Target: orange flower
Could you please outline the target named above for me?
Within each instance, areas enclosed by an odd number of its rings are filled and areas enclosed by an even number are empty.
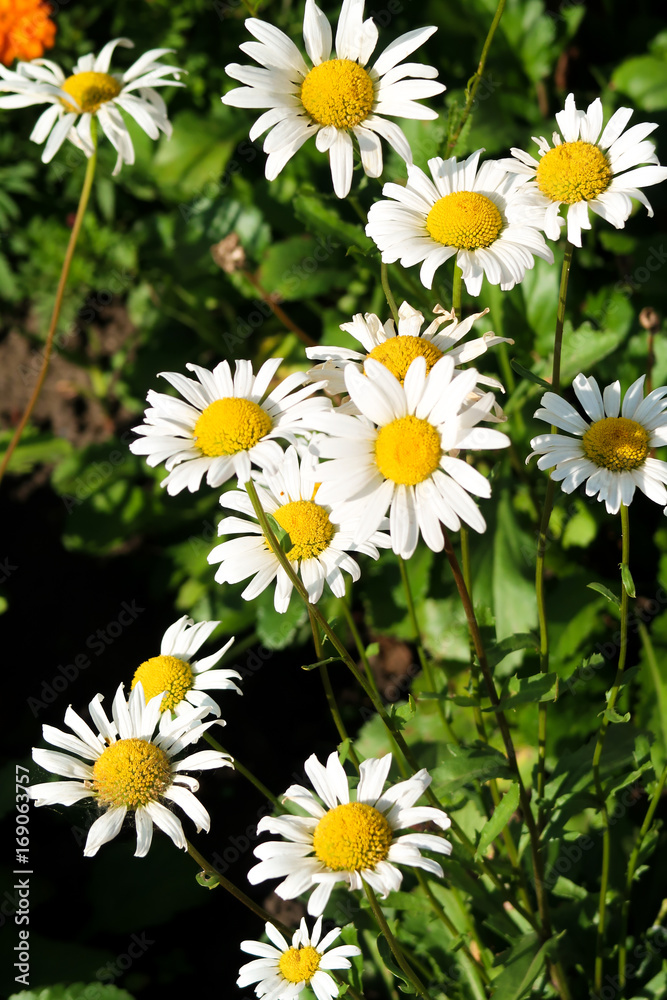
[[[41,57],[46,49],[54,45],[56,26],[50,18],[50,5],[42,0],[0,0],[0,63],[9,66],[16,59],[29,61]]]

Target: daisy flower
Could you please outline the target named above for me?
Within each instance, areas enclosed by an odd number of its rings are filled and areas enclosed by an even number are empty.
[[[408,164],[412,162],[411,150],[403,131],[383,115],[426,120],[439,117],[416,101],[442,93],[446,87],[434,80],[438,70],[428,65],[401,62],[427,40],[436,30],[435,26],[413,30],[394,40],[369,68],[368,64],[378,40],[378,31],[372,19],[363,21],[364,0],[343,0],[335,41],[336,56],[332,58],[332,31],[326,16],[312,0],[306,0],[303,29],[304,43],[311,66],[307,64],[297,46],[279,29],[254,17],[247,20],[246,27],[257,40],[239,46],[262,67],[228,64],[226,73],[246,86],[227,92],[222,102],[237,107],[270,109],[259,117],[249,133],[251,141],[270,130],[264,142],[267,180],[274,180],[289,160],[310,136],[315,136],[318,150],[329,154],[334,191],[341,199],[350,192],[353,166],[352,132],[357,139],[365,175],[378,178],[384,169],[380,138],[384,138]]]
[[[32,60],[41,57],[46,49],[54,45],[56,30],[56,24],[49,18],[53,6],[43,0],[0,0],[0,63],[9,66],[16,59]]]
[[[341,928],[335,927],[320,940],[322,929],[322,918],[318,917],[310,936],[306,922],[302,917],[299,929],[293,934],[291,947],[281,933],[270,923],[265,924],[265,933],[272,943],[246,940],[240,946],[242,951],[260,957],[240,968],[237,985],[240,989],[255,983],[255,995],[260,998],[270,996],[271,1000],[292,1000],[301,993],[307,985],[311,988],[318,1000],[331,1000],[339,995],[339,986],[326,970],[351,968],[348,958],[362,954],[360,949],[352,945],[342,945],[327,951],[341,933]]]
[[[667,386],[662,386],[643,397],[644,375],[636,380],[626,392],[621,406],[620,381],[608,385],[602,394],[595,379],[579,374],[572,383],[574,391],[585,413],[585,418],[570,404],[554,393],[545,392],[535,416],[567,432],[538,435],[530,442],[534,452],[528,458],[539,455],[538,466],[542,470],[556,466],[550,477],[560,482],[564,493],[570,493],[586,482],[586,494],[605,501],[608,513],[614,514],[632,502],[636,486],[657,504],[667,504],[667,463],[650,457],[651,448],[667,444]]]
[[[369,211],[366,233],[379,247],[384,263],[400,261],[405,268],[422,261],[420,279],[426,288],[431,288],[435,270],[454,255],[470,295],[479,296],[484,274],[491,284],[499,284],[502,290],[510,290],[534,264],[535,255],[553,263],[553,256],[542,235],[545,210],[543,198],[520,178],[508,172],[495,161],[486,161],[477,169],[481,148],[459,164],[454,156],[445,161],[438,157],[428,160],[432,181],[417,166],[409,166],[407,184],[388,183],[382,193],[392,200],[375,202]]]
[[[161,710],[181,714],[193,705],[197,708],[205,707],[218,717],[222,714],[219,705],[205,693],[206,689],[231,690],[243,694],[233,679],[241,680],[241,675],[235,670],[224,669],[212,670],[234,642],[233,637],[217,652],[197,660],[191,659],[220,623],[216,621],[201,622],[195,625],[192,618],[183,616],[169,627],[162,638],[159,655],[150,658],[137,668],[132,681],[132,690],[140,682],[147,701],[163,692]]]
[[[471,361],[498,343],[513,343],[513,341],[488,333],[465,344],[458,344],[477,320],[488,313],[488,309],[471,315],[459,322],[453,312],[449,312],[439,305],[434,308],[435,319],[423,331],[424,315],[404,301],[398,309],[399,318],[397,331],[392,317],[383,323],[376,314],[356,314],[350,323],[342,324],[341,329],[357,339],[364,349],[363,353],[357,350],[320,345],[306,348],[308,359],[322,359],[325,363],[311,368],[307,374],[313,381],[326,380],[328,393],[336,395],[345,392],[344,368],[351,363],[361,371],[366,360],[371,358],[383,364],[402,383],[413,360],[420,355],[426,359],[427,374],[443,355],[448,354],[457,365]],[[478,375],[478,382],[503,388],[498,380]]]
[[[496,430],[475,426],[487,417],[494,403],[493,393],[486,393],[470,406],[463,403],[476,385],[478,374],[473,368],[455,375],[452,356],[443,356],[427,375],[425,358],[419,356],[412,362],[402,385],[385,366],[370,358],[365,363],[365,375],[350,364],[344,371],[346,388],[361,417],[333,411],[318,418],[318,428],[326,433],[317,446],[321,457],[333,459],[322,464],[317,472],[323,482],[318,493],[319,502],[331,504],[335,515],[342,517],[349,503],[363,501],[363,513],[355,533],[355,540],[362,539],[376,531],[389,506],[390,536],[394,552],[407,559],[414,553],[420,533],[431,550],[440,552],[445,545],[441,524],[458,531],[462,520],[481,533],[487,524],[468,492],[484,497],[490,497],[490,482],[453,451],[504,448],[511,443],[506,435]]]
[[[538,146],[540,160],[517,148],[512,148],[513,157],[502,161],[505,168],[534,181],[549,203],[545,221],[545,232],[550,239],[558,239],[560,222],[559,213],[562,205],[567,206],[567,238],[572,245],[581,246],[581,229],[591,229],[589,209],[617,228],[623,228],[632,208],[631,198],[635,198],[647,208],[649,216],[653,216],[651,205],[639,189],[659,183],[667,178],[667,168],[660,166],[652,143],[645,138],[658,127],[656,123],[637,124],[623,132],[633,113],[631,108],[620,107],[612,116],[603,130],[603,105],[598,97],[585,111],[577,110],[573,94],[568,94],[564,109],[555,115],[561,134],[554,132],[552,137],[553,147],[545,137],[532,137]]]
[[[263,817],[258,824],[258,833],[267,832],[286,838],[258,845],[253,853],[262,861],[248,872],[249,882],[256,884],[266,879],[287,877],[275,890],[282,899],[291,899],[314,887],[306,908],[313,917],[322,913],[336,884],[344,881],[352,891],[362,889],[362,879],[384,898],[401,886],[402,874],[395,864],[419,867],[438,877],[444,876],[440,863],[422,856],[420,849],[451,854],[451,843],[439,836],[427,833],[398,833],[418,824],[432,822],[445,831],[451,822],[443,810],[415,804],[432,781],[425,769],[383,791],[392,760],[392,754],[362,762],[355,801],[351,801],[348,778],[335,751],[323,766],[313,754],[305,763],[305,770],[318,796],[299,784],[290,786],[284,796],[304,809],[308,816]]]
[[[296,447],[286,449],[280,470],[263,476],[265,487],[255,484],[261,506],[277,525],[276,534],[285,533],[286,554],[295,572],[299,573],[312,603],[317,603],[321,597],[325,582],[337,597],[345,597],[345,571],[356,581],[360,576],[360,568],[349,552],[361,552],[377,560],[379,553],[376,546],[388,547],[388,537],[377,530],[369,539],[354,543],[353,536],[358,518],[345,517],[340,521],[332,517],[331,508],[316,501],[321,468],[311,454],[299,457]],[[241,596],[250,601],[275,581],[274,607],[280,614],[287,611],[293,587],[292,582],[269,546],[256,519],[250,498],[246,491],[227,491],[220,497],[221,505],[249,516],[252,520],[232,516],[224,518],[219,525],[219,535],[239,535],[214,547],[208,557],[209,564],[221,563],[214,577],[218,583],[236,583],[253,575],[252,580]]]
[[[188,849],[181,822],[162,800],[178,805],[194,822],[198,831],[210,829],[210,815],[194,795],[199,786],[197,780],[183,772],[190,769],[200,770],[233,765],[227,754],[211,750],[200,751],[180,760],[175,759],[177,754],[199,738],[213,722],[200,722],[209,709],[192,710],[173,719],[161,711],[161,693],[146,704],[142,686],[138,683],[126,701],[121,683],[113,701],[111,722],[102,708],[102,696],[97,694],[89,704],[90,716],[98,730],[98,734],[69,706],[64,720],[75,736],[45,724],[43,731],[45,741],[68,753],[33,748],[33,760],[46,770],[73,780],[50,782],[29,786],[28,793],[38,805],[71,805],[85,798],[92,798],[103,811],[90,828],[84,849],[84,856],[94,856],[101,846],[117,836],[128,811],[134,814],[137,836],[136,857],[144,857],[150,848],[154,824],[167,833],[177,847]]]
[[[46,143],[42,157],[42,162],[49,163],[67,138],[90,158],[95,148],[92,136],[92,121],[94,116],[118,154],[113,174],[117,174],[124,163],[134,164],[134,150],[129,132],[120,110],[130,115],[151,139],[157,139],[160,131],[170,137],[172,129],[167,117],[165,102],[154,88],[165,86],[184,86],[179,80],[180,69],[156,61],[171,49],[152,49],[142,55],[122,74],[109,72],[110,61],[116,46],[134,48],[133,42],[123,37],[107,43],[96,58],[92,53],[81,57],[69,76],[53,61],[41,59],[18,63],[15,71],[6,70],[0,64],[0,92],[7,92],[13,96],[0,97],[0,108],[21,108],[39,104],[49,105],[36,122],[30,137],[36,143]]]
[[[195,493],[205,473],[208,485],[218,487],[235,474],[241,483],[248,482],[252,463],[263,468],[282,462],[283,450],[276,439],[292,440],[295,429],[307,428],[311,416],[332,406],[327,398],[308,399],[317,389],[317,385],[304,385],[308,377],[302,373],[292,373],[267,395],[267,390],[283,359],[272,358],[265,362],[254,377],[251,361],[237,360],[233,379],[228,361],[220,362],[212,372],[193,364],[187,364],[187,368],[196,374],[198,382],[174,371],[159,373],[185,397],[185,401],[150,390],[147,397],[150,407],[145,412],[145,422],[133,430],[142,436],[129,446],[133,453],[146,456],[150,467],[164,463],[169,474],[160,484],[172,495],[185,489]]]

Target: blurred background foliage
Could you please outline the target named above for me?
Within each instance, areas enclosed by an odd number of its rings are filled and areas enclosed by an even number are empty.
[[[165,92],[175,133],[155,143],[134,128],[136,163],[111,180],[114,153],[103,139],[94,193],[72,270],[49,379],[2,490],[2,624],[19,642],[8,666],[12,715],[6,728],[10,766],[26,762],[42,722],[59,725],[68,702],[82,710],[98,689],[110,695],[155,648],[164,629],[180,614],[223,621],[218,634],[238,637],[224,664],[244,671],[244,700],[229,706],[228,747],[281,791],[311,752],[328,753],[336,739],[313,676],[299,670],[310,658],[304,614],[294,600],[287,615],[276,615],[269,590],[250,605],[239,597],[244,585],[220,588],[206,560],[220,516],[216,491],[169,498],[159,487],[163,469],[151,470],[127,449],[150,387],[165,390],[156,373],[240,358],[284,357],[280,375],[307,365],[297,329],[316,342],[354,346],[338,327],[356,312],[388,313],[379,282],[379,259],[361,221],[381,188],[355,169],[354,197],[341,204],[332,194],[327,161],[308,143],[270,186],[265,180],[262,148],[247,139],[253,116],[219,101],[231,85],[223,66],[241,59],[245,10],[239,0],[74,0],[56,5],[57,45],[49,55],[65,67],[117,35],[132,38],[138,52],[165,45],[187,72],[187,88]],[[158,837],[146,861],[131,860],[131,835],[120,837],[92,862],[81,858],[81,829],[91,820],[83,811],[57,810],[32,815],[36,872],[33,983],[94,979],[140,932],[159,942],[113,980],[139,998],[172,995],[205,985],[234,991],[240,936],[258,936],[257,923],[195,884],[190,861]],[[662,13],[655,2],[508,0],[468,124],[458,138],[458,157],[484,146],[489,156],[507,155],[511,145],[532,149],[531,135],[550,135],[567,92],[574,92],[580,107],[601,95],[607,116],[624,104],[661,126],[654,136],[664,163],[667,116],[667,34]],[[533,587],[535,538],[546,478],[525,462],[541,388],[509,367],[510,359],[542,378],[549,373],[559,269],[539,261],[512,294],[485,285],[480,304],[491,312],[478,326],[514,338],[514,347],[485,355],[479,367],[505,380],[512,452],[485,467],[494,479],[494,502],[484,504],[488,535],[472,539],[475,599],[490,641],[532,632],[537,624]],[[37,111],[2,112],[0,153],[0,443],[7,442],[34,384],[54,292],[84,172],[84,157],[70,145],[45,167],[29,136]],[[639,209],[619,233],[597,221],[575,257],[565,338],[563,383],[580,371],[626,385],[650,369],[653,386],[666,382],[667,194],[663,187],[649,191],[656,218]],[[550,713],[550,770],[555,771],[590,738],[614,667],[604,647],[617,629],[616,607],[588,583],[619,589],[620,525],[600,505],[576,495],[558,498],[547,560],[554,671],[560,680],[559,706]],[[666,758],[667,531],[661,510],[640,494],[632,505],[632,568],[638,593],[630,654],[635,671],[631,725],[612,734],[627,775],[640,775]],[[447,93],[431,102],[442,114],[437,122],[405,123],[418,166],[443,153],[459,117],[495,8],[495,0],[379,0],[365,5],[380,27],[380,45],[423,23],[439,26],[419,57],[437,66]],[[468,662],[466,625],[443,560],[420,548],[409,567],[429,651],[438,663],[448,710],[462,739],[474,741],[473,721],[459,709]],[[378,565],[367,560],[353,598],[356,619],[365,641],[378,643],[374,661],[388,700],[403,703],[413,682],[410,622],[395,560],[386,553]],[[214,817],[209,852],[228,850],[232,876],[244,885],[259,803],[232,775],[204,776],[202,797]],[[582,968],[590,965],[592,894],[599,870],[598,843],[568,877],[579,894],[561,901],[557,924],[572,931]],[[51,682],[132,599],[143,609],[132,625],[60,691]],[[518,649],[497,647],[497,673],[510,697],[537,670],[534,639]],[[357,691],[335,678],[351,732],[361,730],[359,750],[367,755],[380,750],[379,732]],[[451,295],[445,276],[431,294],[420,285],[416,272],[390,268],[394,294],[427,312]],[[535,709],[518,701],[510,716],[527,776],[535,759]],[[290,0],[267,0],[258,5],[258,14],[299,40],[304,4]],[[481,821],[462,799],[475,796],[466,770],[445,786],[471,836]],[[644,883],[636,934],[651,924],[660,908],[665,872],[663,862],[654,881]],[[210,249],[233,233],[239,240],[246,262],[231,275],[221,269]],[[647,957],[641,970],[642,997],[665,997],[659,956]],[[426,711],[418,717],[425,754],[435,765],[447,757]],[[553,834],[567,842],[596,822],[591,808],[577,831],[564,826]],[[387,154],[383,181],[405,178],[405,165]],[[636,824],[631,807],[619,822],[621,844]],[[322,608],[343,627],[339,603],[329,595]],[[425,936],[418,912],[409,912],[415,943]],[[651,331],[639,321],[640,311],[650,307],[657,314]],[[269,295],[282,304],[290,326],[266,303]],[[475,893],[461,869],[459,890]],[[112,70],[131,57],[118,50]],[[404,703],[405,726],[417,725]],[[464,297],[464,311],[481,308]],[[333,21],[338,5],[324,4]]]

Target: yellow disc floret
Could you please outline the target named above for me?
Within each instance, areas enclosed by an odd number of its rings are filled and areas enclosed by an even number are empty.
[[[269,414],[258,404],[243,398],[227,397],[215,401],[206,408],[198,419],[193,432],[195,442],[204,455],[211,457],[227,456],[252,448],[259,440],[270,432],[273,425]]]
[[[330,59],[311,69],[305,78],[301,88],[301,102],[308,115],[317,123],[324,126],[333,126],[340,129],[352,128],[364,121],[371,113],[374,101],[374,90],[373,83],[367,71],[357,63],[348,59]]]
[[[165,692],[161,707],[162,711],[168,710],[172,711],[185,697],[187,693],[192,687],[194,678],[189,663],[176,657],[168,655],[159,655],[144,662],[137,668],[132,681],[132,690],[140,681],[143,687],[146,703],[161,692]]]
[[[427,479],[439,466],[442,453],[440,433],[427,421],[410,415],[395,420],[381,428],[378,432],[375,448],[376,463],[383,476],[399,485],[415,485]]]
[[[571,204],[584,200],[593,200],[609,187],[613,176],[611,168],[605,154],[597,145],[579,140],[557,145],[542,157],[537,169],[536,178],[539,189],[553,201]]]
[[[372,869],[380,862],[386,859],[392,843],[392,829],[385,815],[369,804],[353,802],[342,804],[326,812],[314,830],[313,844],[316,857],[332,871],[360,871],[364,869]]]
[[[93,787],[102,805],[109,807],[124,807],[134,810],[158,799],[172,784],[169,758],[163,750],[147,740],[136,738],[129,738],[116,741],[106,748],[93,766]]]
[[[465,250],[473,250],[489,247],[498,237],[504,225],[502,216],[496,204],[488,196],[475,192],[463,191],[451,193],[439,199],[433,206],[426,219],[426,228],[433,239],[446,246],[450,246]]]
[[[593,423],[583,436],[583,448],[587,457],[598,466],[618,472],[639,468],[649,454],[649,433],[639,422],[623,417],[607,417]]]
[[[289,536],[292,546],[286,553],[288,559],[300,561],[317,557],[328,548],[335,534],[335,529],[325,509],[311,500],[300,500],[291,502],[280,507],[274,512],[273,517]]]
[[[421,356],[425,358],[427,375],[443,354],[433,343],[420,337],[408,336],[398,336],[391,338],[375,347],[370,351],[369,356],[384,365],[402,384],[410,365],[414,359]]]
[[[113,76],[109,74],[89,71],[78,73],[67,78],[61,85],[61,89],[73,97],[77,104],[73,104],[61,98],[61,100],[67,111],[75,113],[94,113],[98,111],[101,105],[111,100],[119,95],[122,89],[121,83]]]
[[[299,948],[291,948],[283,953],[279,961],[279,969],[285,979],[292,983],[309,982],[312,977],[319,967],[321,955],[312,945]]]

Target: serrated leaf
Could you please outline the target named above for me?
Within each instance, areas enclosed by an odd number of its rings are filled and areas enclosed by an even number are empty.
[[[511,817],[516,810],[519,802],[519,788],[518,783],[513,783],[495,808],[493,814],[481,830],[475,856],[476,861],[485,854],[491,844],[502,832],[508,824]]]
[[[449,796],[464,785],[477,781],[484,782],[492,778],[509,778],[512,773],[506,758],[502,753],[483,743],[467,747],[447,744],[443,755],[445,759],[432,771],[433,787],[437,796]]]
[[[616,604],[616,606],[620,608],[621,604],[620,598],[617,597],[610,589],[603,585],[598,583],[588,583],[587,588],[599,593],[612,603]]]
[[[518,633],[507,637],[497,642],[488,644],[487,649],[487,656],[490,666],[495,666],[503,660],[510,653],[518,650],[531,649],[537,651],[539,648],[539,638],[533,633],[527,632],[525,633]]]
[[[558,691],[558,675],[554,673],[532,675],[528,677],[512,677],[507,686],[508,693],[503,695],[498,706],[490,706],[484,711],[493,711],[513,709],[522,704],[535,703],[556,700]]]

